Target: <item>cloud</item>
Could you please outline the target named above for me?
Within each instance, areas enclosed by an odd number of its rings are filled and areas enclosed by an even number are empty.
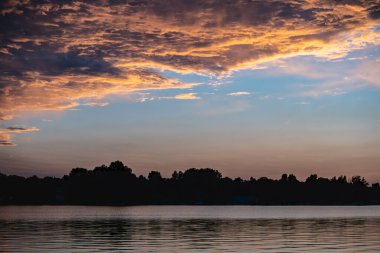
[[[250,95],[251,93],[252,92],[241,91],[237,92],[234,92],[227,94],[231,96],[235,96]]]
[[[0,129],[0,133],[19,133],[30,132],[39,131],[39,129],[34,127],[30,128],[21,127],[17,127],[11,126],[12,127],[8,127],[6,128]]]
[[[15,144],[11,142],[11,138],[10,135],[4,134],[0,134],[0,146],[15,146]]]
[[[364,87],[371,87],[380,88],[380,73],[378,70],[380,67],[380,62],[377,62],[371,59],[364,62],[360,61],[352,66],[347,68],[340,66],[329,67],[329,65],[324,66],[324,73],[328,73],[328,77],[321,81],[318,86],[313,87],[312,89],[303,93],[303,95],[308,96],[313,96],[315,97],[328,95],[329,96],[337,96],[345,94],[351,91],[360,89]]]
[[[325,59],[316,60],[311,57],[296,57],[289,59],[278,60],[264,65],[266,73],[265,74],[278,77],[288,77],[288,76],[306,79],[306,83],[296,83],[299,82],[305,82],[304,80],[293,83],[297,88],[296,94],[304,96],[318,97],[321,96],[339,96],[357,90],[370,87],[380,89],[380,73],[378,70],[380,67],[380,62],[372,55],[368,53],[368,49],[360,51],[356,52],[355,57],[347,57],[334,61],[329,61]]]
[[[21,1],[9,0],[0,2],[0,31],[0,120],[6,120],[27,111],[64,110],[72,109],[80,105],[104,106],[110,101],[104,101],[104,97],[115,94],[128,94],[149,90],[186,89],[194,87],[195,83],[185,83],[165,76],[161,70],[169,70],[181,73],[194,73],[202,75],[224,76],[233,71],[245,68],[259,68],[260,64],[302,55],[335,59],[345,56],[352,51],[379,44],[380,36],[377,28],[380,4],[374,0],[343,1],[323,0],[220,1],[212,0],[179,1],[175,0],[161,1],[157,0],[147,1]]]
[[[183,94],[176,95],[174,98],[174,99],[185,100],[196,100],[201,98],[195,95],[198,93],[181,93]]]
[[[360,63],[356,69],[351,73],[350,77],[356,81],[357,82],[359,82],[371,85],[375,87],[380,88],[380,70],[379,72],[380,66],[380,62],[378,61],[367,61]]]
[[[295,103],[298,105],[310,105],[310,102],[302,101],[300,102]]]
[[[8,83],[13,83],[13,86],[5,86],[0,92],[4,94],[0,99],[4,117],[10,119],[12,115],[16,114],[20,112],[29,111],[64,110],[71,109],[80,105],[99,106],[104,106],[108,103],[103,100],[105,96],[113,94],[132,93],[136,91],[162,89],[181,89],[190,88],[197,84],[185,84],[173,79],[164,78],[154,72],[144,71],[147,73],[130,73],[126,76],[105,76],[83,75],[69,75],[49,76],[34,72],[28,73],[24,73],[28,80],[22,80],[17,83],[10,79]]]
[[[21,127],[16,127],[13,126],[5,128],[0,128],[0,146],[15,146],[15,145],[12,141],[12,134],[23,133],[34,132],[39,131],[39,129],[34,127],[29,128]]]

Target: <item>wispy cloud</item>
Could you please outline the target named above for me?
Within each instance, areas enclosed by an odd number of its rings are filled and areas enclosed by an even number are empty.
[[[335,59],[345,56],[350,52],[380,43],[379,31],[373,28],[378,25],[379,5],[378,1],[359,0],[355,1],[316,0],[297,1],[289,0],[257,1],[170,1],[75,1],[19,1],[9,0],[0,2],[1,43],[0,48],[0,120],[8,120],[24,111],[67,110],[81,105],[104,106],[110,101],[103,101],[105,97],[114,94],[125,94],[150,90],[185,89],[194,87],[196,83],[186,83],[164,76],[160,70],[170,70],[179,73],[193,73],[212,76],[228,76],[232,71],[247,68],[262,68],[261,64],[303,55]],[[177,99],[198,99],[195,95],[183,95]],[[368,79],[366,74],[359,78]]]
[[[380,67],[380,63],[372,60],[373,59],[363,62],[359,61],[354,65],[350,67],[346,67],[341,65],[335,65],[323,64],[326,66],[320,67],[315,68],[325,73],[320,80],[318,85],[312,86],[314,87],[309,87],[307,91],[301,92],[301,95],[318,97],[319,96],[337,96],[341,95],[366,87],[371,87],[380,88],[380,73],[378,70]],[[308,67],[312,69],[312,66]]]
[[[301,102],[297,102],[296,104],[301,105],[310,105],[310,102],[302,101]]]
[[[82,1],[59,3],[48,1],[2,1],[1,6],[2,41],[0,63],[1,74],[0,83],[2,98],[0,102],[0,118],[7,119],[20,112],[27,110],[65,110],[79,105],[78,99],[100,100],[110,94],[155,89],[188,88],[193,86],[163,76],[153,70],[172,70],[177,72],[224,75],[230,71],[245,68],[257,68],[260,63],[302,55],[310,55],[332,59],[343,56],[352,50],[363,48],[370,44],[379,45],[379,32],[373,28],[377,23],[379,4],[375,1],[348,1],[316,0],[300,1],[284,0],[246,2],[237,0],[232,4],[228,1],[153,1],[146,2],[141,1],[122,3],[118,1],[107,2],[99,1],[92,2]],[[101,101],[96,105],[106,105]]]
[[[196,95],[198,94],[196,93],[181,93],[183,94],[179,94],[174,97],[175,99],[184,100],[195,100],[200,99],[200,97]]]
[[[16,127],[13,126],[5,128],[0,128],[0,146],[15,146],[15,145],[12,141],[12,134],[21,133],[25,133],[39,131],[39,129],[34,127],[29,128],[21,127]]]
[[[346,94],[346,91],[342,90],[344,89],[336,88],[331,88],[329,89],[316,89],[301,93],[301,95],[309,97],[313,97],[328,96],[338,96]]]
[[[240,96],[253,94],[251,92],[243,91],[237,91],[239,92],[234,92],[227,94],[230,96]]]
[[[349,60],[352,58],[348,58],[341,61],[331,61],[321,60],[317,61],[310,57],[300,57],[289,59],[281,60],[271,63],[266,64],[269,74],[273,76],[293,76],[305,78],[311,83],[305,84],[297,84],[299,90],[295,92],[304,96],[311,96],[315,97],[324,96],[338,96],[360,89],[370,87],[380,88],[380,73],[378,70],[380,67],[380,62],[376,61],[373,57],[359,56],[354,58],[359,60]],[[364,54],[368,52],[358,52]]]

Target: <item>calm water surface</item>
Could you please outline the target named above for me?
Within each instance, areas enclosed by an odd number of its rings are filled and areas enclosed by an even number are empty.
[[[222,206],[153,206],[119,207],[45,206],[23,207],[8,206],[0,208],[0,252],[380,252],[380,206],[345,207],[318,207]]]

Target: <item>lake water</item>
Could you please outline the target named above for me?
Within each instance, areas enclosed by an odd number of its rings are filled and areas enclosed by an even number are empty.
[[[5,206],[0,208],[0,252],[380,252],[380,206],[322,207],[308,206],[161,206],[111,207],[58,206]]]

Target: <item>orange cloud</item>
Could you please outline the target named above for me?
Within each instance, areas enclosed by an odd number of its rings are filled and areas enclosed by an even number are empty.
[[[380,4],[376,1],[359,0],[355,1],[315,0],[296,1],[292,0],[250,1],[180,1],[176,0],[160,1],[153,0],[148,2],[138,1],[131,2],[77,1],[57,4],[46,1],[3,1],[0,5],[3,42],[0,46],[0,119],[7,120],[24,111],[62,110],[71,109],[80,105],[106,105],[104,97],[114,94],[123,94],[156,89],[187,89],[196,85],[164,77],[160,70],[169,70],[181,73],[221,76],[245,68],[258,68],[260,64],[277,61],[281,59],[304,55],[334,59],[347,55],[350,51],[380,44],[380,36],[378,30],[374,28],[378,23]],[[182,98],[198,98],[185,94]]]
[[[0,128],[0,146],[15,146],[15,145],[12,141],[12,134],[19,133],[25,133],[39,131],[39,129],[34,127],[30,128],[18,127],[9,127],[5,128]]]
[[[195,95],[198,93],[183,93],[178,95],[177,94],[174,98],[176,99],[185,100],[196,100],[201,98]]]
[[[193,87],[196,83],[182,83],[173,79],[164,78],[153,72],[142,75],[132,73],[127,76],[119,76],[115,77],[83,75],[61,75],[53,77],[41,74],[37,73],[26,73],[30,80],[29,82],[24,81],[20,81],[22,89],[18,86],[11,86],[4,88],[4,96],[1,101],[3,112],[2,117],[8,119],[19,112],[26,111],[64,110],[73,108],[80,105],[99,106],[104,106],[108,103],[101,100],[107,95],[113,94],[128,93],[144,90],[167,89],[185,89]],[[81,104],[79,100],[85,101]]]

